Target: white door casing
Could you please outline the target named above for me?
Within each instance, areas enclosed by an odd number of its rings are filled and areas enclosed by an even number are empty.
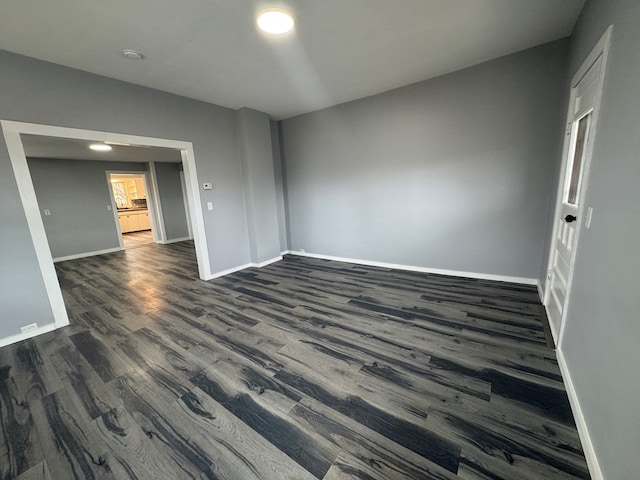
[[[603,83],[608,49],[610,42],[611,30],[609,28],[572,79],[565,143],[563,153],[563,162],[556,204],[555,216],[544,301],[552,333],[557,346],[561,344],[565,317],[569,300],[575,258],[581,229],[584,225],[585,209],[584,201],[588,182],[588,175]]]
[[[143,171],[109,170],[105,170],[109,190],[110,198],[114,215],[114,221],[118,235],[119,241],[120,249],[124,249],[124,245],[122,235],[122,231],[118,214],[117,206],[111,185],[111,175],[117,175],[121,174],[128,175],[134,174],[144,177],[144,185],[146,192],[147,204],[148,210],[151,214],[149,217],[151,224],[151,229],[153,237],[155,243],[162,243],[157,231],[161,228],[157,223],[157,217],[155,214],[156,210],[161,208],[160,203],[160,199],[154,195],[150,187],[149,171]],[[163,221],[161,215],[159,221]]]
[[[100,141],[108,141],[126,143],[137,145],[171,148],[180,150],[185,176],[188,197],[193,200],[189,203],[199,275],[201,279],[206,280],[214,278],[210,268],[209,253],[204,225],[204,219],[195,164],[195,158],[192,142],[170,140],[115,133],[19,122],[7,120],[0,120],[0,126],[4,137],[30,234],[34,247],[39,268],[53,315],[53,323],[45,325],[35,330],[0,339],[0,347],[26,339],[68,325],[69,321],[46,235],[20,135],[27,134]]]
[[[188,235],[191,240],[193,237],[193,233],[191,223],[191,219],[189,213],[189,203],[184,175],[184,171],[180,171],[180,177],[183,195],[183,199],[185,207],[186,216],[188,231]]]

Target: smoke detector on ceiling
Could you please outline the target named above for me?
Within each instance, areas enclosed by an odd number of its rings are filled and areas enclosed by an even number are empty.
[[[122,53],[125,58],[133,60],[140,60],[144,59],[144,55],[141,53],[135,50],[129,49],[124,49]]]

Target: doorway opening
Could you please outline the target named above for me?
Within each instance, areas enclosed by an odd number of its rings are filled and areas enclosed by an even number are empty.
[[[152,203],[149,192],[146,172],[122,173],[107,172],[113,208],[117,217],[116,226],[123,249],[136,248],[155,243],[158,239],[152,224],[153,213],[151,213]]]
[[[9,343],[26,339],[68,325],[69,321],[56,271],[43,220],[47,214],[39,205],[21,137],[27,135],[100,142],[117,146],[122,145],[142,147],[159,147],[176,151],[179,155],[180,161],[179,165],[184,173],[190,225],[193,235],[199,277],[205,281],[212,277],[204,225],[204,219],[195,165],[193,145],[189,142],[122,134],[0,120],[12,167],[41,275],[53,316],[53,323],[24,333],[11,338]],[[103,214],[117,215],[112,206],[104,204]],[[103,189],[108,190],[103,172],[101,184]],[[153,169],[150,169],[150,180],[153,185]]]

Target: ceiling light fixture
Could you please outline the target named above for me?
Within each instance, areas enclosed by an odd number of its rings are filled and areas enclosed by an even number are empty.
[[[95,143],[97,144],[90,144],[89,147],[91,150],[104,152],[113,150],[111,149],[113,148],[109,145],[104,144],[100,143]]]
[[[135,50],[129,49],[125,49],[122,53],[125,58],[132,60],[141,60],[145,58],[143,54]]]
[[[261,12],[258,16],[256,22],[259,28],[267,33],[276,34],[283,34],[288,32],[293,29],[295,23],[291,14],[285,10],[277,9],[268,9]]]

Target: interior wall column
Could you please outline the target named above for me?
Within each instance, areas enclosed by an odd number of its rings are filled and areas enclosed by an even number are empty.
[[[268,115],[258,111],[243,108],[236,111],[236,126],[238,145],[242,167],[243,181],[251,263],[260,265],[270,261],[280,259],[280,245],[275,176],[274,170],[270,120]]]

